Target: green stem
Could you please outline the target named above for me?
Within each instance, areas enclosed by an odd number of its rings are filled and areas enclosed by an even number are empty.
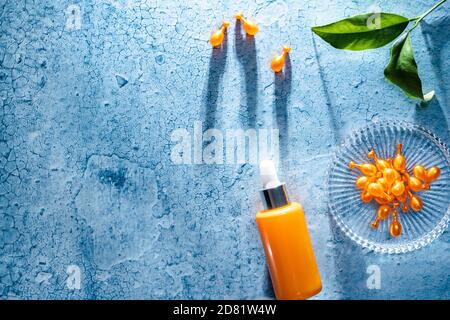
[[[422,20],[429,14],[436,9],[445,2],[448,0],[441,0],[428,10],[426,12],[419,16],[410,20],[414,21],[414,20],[416,21],[413,27],[412,27],[410,31],[411,31],[418,26],[421,21]]]

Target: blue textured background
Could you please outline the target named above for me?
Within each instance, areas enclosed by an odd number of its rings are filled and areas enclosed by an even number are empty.
[[[450,299],[448,230],[432,244],[415,252],[394,256],[365,252],[344,236],[329,218],[324,190],[325,172],[334,148],[347,134],[373,120],[398,119],[411,121],[429,128],[449,144],[450,46],[450,2],[431,14],[413,34],[413,45],[426,92],[435,88],[437,97],[426,106],[417,104],[384,80],[383,69],[389,58],[389,47],[363,52],[338,51],[311,34],[310,27],[366,11],[376,3],[382,10],[413,17],[428,9],[435,1],[392,1],[338,0],[329,5],[324,1],[240,1],[239,6],[228,1],[132,1],[129,7],[125,1],[0,1],[0,298],[269,298],[273,296],[254,218],[260,206],[257,191],[260,185],[254,165],[175,165],[170,161],[171,133],[177,128],[192,128],[195,120],[216,128],[280,128],[281,166],[294,199],[303,203],[324,286],[319,298],[408,298]],[[234,22],[230,25],[226,51],[214,55],[208,41],[211,30],[224,18],[230,19],[238,8],[259,21],[260,31],[252,43],[236,35]],[[291,73],[277,79],[269,69],[270,57],[285,43],[292,45]],[[80,6],[82,19],[79,31],[66,29],[67,8],[71,3]],[[367,290],[367,266],[374,264],[381,266],[381,290]],[[68,265],[78,265],[81,270],[81,290],[69,290],[66,284]]]

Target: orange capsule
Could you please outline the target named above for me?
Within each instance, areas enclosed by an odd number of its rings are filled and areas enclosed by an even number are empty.
[[[391,167],[390,163],[386,160],[385,160],[378,158],[374,150],[372,150],[367,154],[368,156],[368,157],[375,160],[375,163],[378,170],[382,171],[387,168],[391,168]]]
[[[376,182],[369,183],[367,190],[368,193],[375,197],[382,198],[389,200],[391,197],[387,194],[385,192],[382,185],[380,183]]]
[[[378,178],[377,181],[379,183],[383,186],[384,191],[387,191],[389,187],[385,179],[383,178]]]
[[[399,143],[397,146],[397,153],[393,161],[393,165],[395,169],[401,172],[404,172],[406,169],[406,162],[405,158],[402,154],[402,144]]]
[[[408,192],[406,192],[407,190],[405,186],[405,192],[404,192],[401,194],[397,196],[395,196],[395,200],[396,199],[402,203],[406,203],[406,201],[408,198]]]
[[[401,224],[395,216],[392,222],[391,222],[389,230],[390,230],[390,234],[394,237],[397,237],[401,235],[402,231],[402,226]]]
[[[224,39],[225,30],[226,30],[230,23],[227,21],[223,21],[221,28],[213,33],[210,38],[210,42],[213,47],[217,47],[221,45]]]
[[[391,168],[387,168],[383,170],[383,176],[386,182],[389,187],[397,180],[397,177],[396,170]]]
[[[372,228],[376,228],[378,226],[379,222],[380,221],[386,219],[392,211],[392,208],[388,205],[383,205],[379,207],[377,211],[377,215],[376,220],[371,223]]]
[[[424,182],[425,182],[427,178],[426,173],[426,171],[424,167],[420,165],[415,165],[413,169],[413,173],[416,178]]]
[[[360,195],[361,200],[363,203],[367,203],[373,200],[373,196],[368,192],[366,191],[362,191]]]
[[[395,180],[398,181],[402,181],[402,175],[398,172],[400,171],[395,170]]]
[[[409,209],[406,203],[402,204],[402,211],[406,213],[407,211],[408,213]]]
[[[426,173],[426,181],[429,183],[437,179],[440,175],[440,169],[437,167],[431,167]]]
[[[283,50],[281,54],[278,56],[272,59],[271,66],[272,70],[275,72],[280,72],[284,66],[285,64],[285,56],[291,51],[290,47],[286,46],[283,46]]]
[[[380,205],[388,204],[390,201],[384,198],[374,198],[377,203],[382,204]]]
[[[410,198],[410,206],[412,210],[416,212],[420,211],[423,207],[423,202],[419,196],[415,195],[411,195]]]
[[[409,210],[409,209],[406,203],[407,202],[407,198],[408,196],[406,192],[404,192],[404,193],[398,196],[395,196],[395,197],[401,204],[401,208],[403,212],[408,212]]]
[[[423,183],[417,178],[413,176],[410,176],[408,180],[408,186],[412,191],[417,192],[423,189]]]
[[[408,193],[406,192],[402,193],[401,195],[395,196],[396,199],[402,203],[405,203],[407,199],[408,195]]]
[[[402,195],[405,191],[405,186],[403,181],[398,181],[394,183],[395,184],[391,187],[391,191],[395,196],[399,196]]]
[[[375,176],[377,173],[377,169],[375,165],[369,163],[359,164],[354,163],[356,162],[350,161],[349,163],[349,167],[350,169],[357,168],[364,174],[368,176]]]
[[[254,36],[259,30],[257,24],[247,19],[243,18],[243,14],[244,13],[240,12],[235,15],[235,17],[236,19],[241,21],[243,24],[244,29],[248,35]]]
[[[358,188],[361,189],[365,189],[367,186],[371,181],[371,179],[366,176],[360,176],[356,181],[355,183]]]
[[[383,205],[379,207],[377,213],[377,217],[382,220],[387,218],[392,211],[392,208],[388,205]]]

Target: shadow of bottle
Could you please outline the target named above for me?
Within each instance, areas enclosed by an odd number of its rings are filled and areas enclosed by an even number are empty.
[[[275,293],[273,287],[269,270],[267,265],[266,263],[265,270],[265,275],[264,280],[265,278],[263,289],[263,293],[265,298],[269,298],[276,299]]]
[[[256,50],[255,38],[252,36],[243,36],[242,24],[240,20],[236,20],[235,29],[235,45],[236,55],[244,70],[245,89],[246,101],[246,110],[243,110],[240,114],[242,124],[251,128],[254,128],[256,123],[256,115],[258,95],[258,76]]]
[[[283,161],[283,159],[288,159],[288,155],[289,131],[288,108],[289,97],[291,93],[292,81],[292,72],[291,61],[288,53],[285,58],[285,66],[284,71],[274,73],[274,110],[275,108],[277,126],[279,131],[280,139],[280,160]]]
[[[219,96],[219,90],[222,83],[222,80],[226,65],[227,52],[228,46],[228,34],[225,29],[224,39],[220,47],[214,47],[210,58],[209,67],[209,71],[206,91],[204,96],[205,114],[205,128],[210,128],[214,127],[216,120],[217,107]]]

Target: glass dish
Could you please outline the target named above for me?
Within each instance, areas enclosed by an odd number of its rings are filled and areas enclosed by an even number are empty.
[[[343,232],[358,244],[368,249],[384,253],[403,253],[418,249],[430,243],[435,239],[447,228],[450,218],[450,156],[449,151],[443,142],[436,136],[428,130],[416,125],[405,122],[393,122],[387,121],[373,123],[357,131],[346,139],[336,152],[328,173],[327,190],[331,214]],[[355,181],[361,174],[358,169],[350,170],[348,166],[350,160],[361,163],[370,161],[366,154],[374,148],[380,158],[394,157],[397,143],[403,143],[403,153],[406,159],[408,172],[411,172],[413,166],[420,163],[427,168],[434,166],[441,168],[441,174],[439,178],[431,183],[430,190],[420,191],[419,195],[423,201],[423,209],[417,213],[411,210],[406,213],[399,210],[399,218],[403,228],[402,234],[394,239],[389,232],[389,226],[393,216],[380,222],[377,229],[371,228],[371,222],[376,218],[376,211],[379,205],[373,201],[368,204],[362,203],[360,199],[360,191],[355,185]]]

